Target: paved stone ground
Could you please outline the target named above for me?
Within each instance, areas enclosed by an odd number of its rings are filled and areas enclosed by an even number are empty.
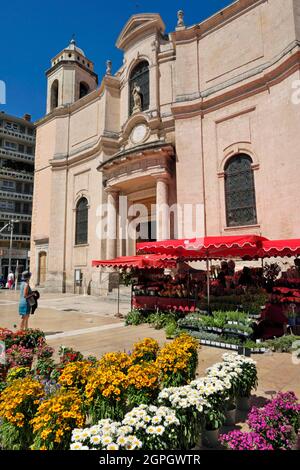
[[[57,350],[60,345],[69,346],[81,351],[85,355],[92,354],[100,357],[104,352],[117,350],[130,351],[133,343],[142,338],[151,336],[163,344],[165,340],[164,332],[153,329],[146,325],[125,327],[122,319],[116,317],[117,303],[114,298],[104,297],[81,296],[68,294],[43,294],[39,303],[39,308],[35,315],[31,316],[29,326],[41,329],[47,333],[47,342]],[[293,390],[300,397],[300,365],[293,364],[291,354],[272,353],[253,356],[258,363],[259,385],[253,400],[258,403],[265,398],[269,398],[278,391]],[[0,290],[0,326],[14,329],[14,325],[19,324],[18,307],[18,293]],[[203,375],[206,368],[220,360],[224,351],[216,348],[204,347],[199,351],[199,361],[198,374]],[[128,312],[130,305],[129,296],[123,296],[120,303],[120,312],[124,314]]]

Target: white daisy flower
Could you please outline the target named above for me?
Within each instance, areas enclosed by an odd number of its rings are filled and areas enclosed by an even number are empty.
[[[96,445],[99,444],[100,444],[101,440],[101,436],[99,435],[94,435],[90,437],[90,442]]]
[[[161,423],[162,418],[163,417],[156,415],[152,418],[152,424],[157,424]]]
[[[117,444],[120,446],[125,446],[128,441],[127,436],[126,438],[123,434],[122,436],[119,436],[117,440]]]
[[[72,443],[70,446],[70,450],[81,450],[83,446],[82,445],[80,442],[74,442],[76,443]]]
[[[148,426],[150,427],[146,428],[146,433],[152,435],[156,433],[156,428],[153,426]]]
[[[112,443],[113,441],[111,436],[107,435],[106,435],[102,437],[101,440],[102,444],[106,446]]]
[[[157,426],[155,429],[155,434],[160,435],[162,435],[163,434],[165,430],[164,426]]]
[[[107,450],[118,450],[119,448],[119,446],[115,443],[112,442],[112,443],[107,446]]]

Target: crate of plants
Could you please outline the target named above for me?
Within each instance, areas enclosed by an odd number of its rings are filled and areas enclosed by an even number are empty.
[[[250,349],[251,353],[254,354],[263,354],[271,351],[270,345],[264,342],[259,340],[255,341],[248,339],[243,344],[244,347]]]
[[[244,325],[239,323],[228,323],[224,326],[223,330],[223,334],[228,335],[235,335],[243,337],[250,337],[253,333],[253,329],[249,326]]]
[[[229,350],[233,350],[237,351],[239,347],[242,343],[238,339],[232,338],[226,338],[219,334],[210,333],[201,331],[189,331],[189,334],[198,339],[202,345],[214,347]]]

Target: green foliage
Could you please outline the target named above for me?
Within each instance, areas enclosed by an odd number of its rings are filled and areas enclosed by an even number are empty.
[[[173,321],[168,322],[165,328],[166,337],[169,339],[170,338],[174,338],[176,336],[177,330],[177,324],[175,320]]]
[[[150,315],[149,320],[148,322],[156,329],[161,329],[165,327],[168,323],[172,322],[176,322],[174,313],[170,312],[157,312],[155,313]]]
[[[60,346],[59,351],[60,360],[61,364],[66,364],[70,362],[81,361],[82,361],[84,357],[81,353],[80,351],[77,351],[72,348],[67,347],[63,346]]]
[[[214,430],[218,429],[223,426],[223,425],[225,421],[225,415],[223,410],[217,408],[211,407],[205,417],[206,429],[209,430]]]
[[[19,331],[10,335],[6,335],[5,339],[5,343],[6,349],[10,348],[14,345],[18,345],[24,347],[24,348],[33,350],[37,348],[39,345],[45,341],[45,336],[44,332],[38,329],[29,329],[25,331]]]
[[[228,323],[224,326],[223,333],[225,334],[230,330],[238,332],[242,332],[246,335],[250,335],[253,333],[253,329],[247,326],[240,324],[228,324]]]
[[[146,317],[142,310],[134,309],[132,309],[127,315],[125,321],[125,325],[133,325],[135,326],[145,323]]]
[[[56,366],[55,361],[51,358],[41,358],[37,360],[35,367],[35,373],[40,377],[44,379],[49,380],[53,371],[54,370]]]
[[[288,335],[287,335],[271,340],[267,340],[264,344],[271,349],[278,352],[292,352],[293,350],[293,345],[296,341],[300,341],[300,336]]]
[[[27,450],[31,444],[32,434],[32,430],[25,427],[19,428],[6,421],[3,421],[0,427],[0,445],[3,450]]]
[[[251,322],[246,313],[242,312],[229,311],[227,312],[219,311],[210,316],[208,315],[193,314],[189,315],[182,319],[178,321],[178,326],[183,327],[196,329],[203,330],[209,328],[216,329],[214,328],[222,329],[226,326],[227,328],[238,329],[242,330],[251,334],[252,330],[248,326]],[[228,322],[236,322],[240,327],[239,329],[236,325],[228,325]]]
[[[26,376],[30,375],[30,371],[31,372],[29,367],[21,366],[19,367],[15,367],[10,369],[7,375],[6,381],[8,384],[17,379],[26,377]]]

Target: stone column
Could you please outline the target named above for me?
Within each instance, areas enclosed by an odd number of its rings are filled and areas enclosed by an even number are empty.
[[[156,178],[156,237],[158,241],[170,239],[170,228],[169,205],[168,176],[162,176]]]
[[[107,236],[106,243],[106,259],[112,259],[116,257],[117,228],[117,211],[118,191],[113,190],[108,188],[107,193],[107,229],[106,238]]]

